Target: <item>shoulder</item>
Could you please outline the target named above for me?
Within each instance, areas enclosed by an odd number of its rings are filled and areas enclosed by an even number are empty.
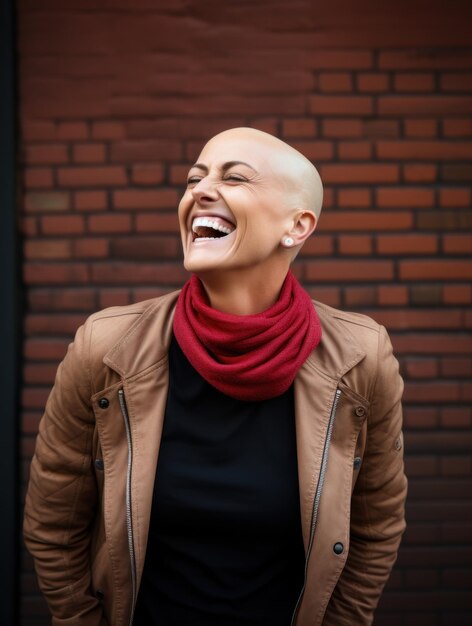
[[[159,331],[170,321],[178,296],[179,290],[159,297],[129,305],[111,307],[101,310],[90,315],[76,333],[73,345],[76,352],[82,355],[83,359],[89,362],[93,372],[95,366],[100,366],[105,355],[126,341],[131,348],[135,347],[147,339],[148,334],[152,331],[154,338],[159,337]]]

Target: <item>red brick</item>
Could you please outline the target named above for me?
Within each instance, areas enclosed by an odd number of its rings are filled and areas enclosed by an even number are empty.
[[[456,280],[472,280],[472,264],[465,260],[454,260],[432,259],[423,261],[419,260],[412,261],[404,260],[399,262],[399,268],[400,278],[404,280],[421,280],[436,279],[449,280],[453,275]]]
[[[436,235],[422,234],[384,235],[382,234],[377,236],[377,252],[380,254],[390,254],[399,255],[412,254],[416,255],[435,254],[438,249],[438,241]]]
[[[132,223],[130,215],[124,214],[116,214],[106,213],[108,214],[90,215],[87,220],[88,230],[92,233],[126,233],[130,231]]]
[[[389,261],[368,260],[370,261],[336,260],[329,261],[317,260],[312,264],[307,264],[306,271],[306,280],[315,280],[320,282],[331,281],[341,282],[346,281],[364,282],[386,280],[391,280],[393,277],[393,264]]]
[[[24,250],[25,258],[30,259],[68,259],[71,255],[71,251],[70,242],[65,240],[27,240],[24,244]]]
[[[91,281],[94,283],[117,284],[136,284],[141,285],[158,283],[162,285],[170,285],[174,286],[181,285],[189,278],[181,263],[134,263],[112,262],[114,263],[92,265],[91,270]]]
[[[403,208],[425,208],[434,206],[434,192],[430,189],[425,188],[409,187],[400,188],[396,187],[386,187],[377,189],[376,194],[376,202],[377,206],[390,208],[394,207]]]
[[[395,309],[387,309],[383,309],[372,313],[377,321],[390,329],[400,329],[407,330],[418,329],[422,330],[435,329],[457,329],[461,327],[461,321],[462,315],[460,310],[442,310],[424,308],[403,310]]]
[[[459,187],[455,188],[446,188],[440,189],[439,200],[440,198],[440,206],[445,207],[469,207],[471,204],[471,189],[464,187],[462,188]]]
[[[177,211],[172,213],[166,213],[156,214],[152,213],[148,214],[138,214],[136,217],[136,229],[138,233],[140,232],[149,233],[156,232],[179,233],[179,227],[177,215]]]
[[[340,289],[336,287],[328,287],[316,285],[313,287],[307,286],[306,290],[310,296],[314,299],[324,303],[329,306],[338,307],[341,305]]]
[[[403,92],[413,92],[417,93],[433,91],[435,86],[434,75],[431,73],[399,73],[395,75],[394,82],[394,87],[396,91]]]
[[[381,306],[404,305],[408,304],[408,292],[406,287],[402,285],[381,285],[377,287],[378,299],[378,304]]]
[[[180,238],[164,236],[141,237],[133,236],[135,237],[118,238],[114,238],[111,244],[111,254],[114,258],[121,259],[179,259],[181,250]]]
[[[371,192],[369,189],[359,188],[360,189],[352,188],[341,189],[338,190],[337,199],[338,207],[349,208],[366,208],[370,207],[372,202],[371,197]]]
[[[75,287],[70,289],[53,287],[55,288],[42,288],[30,290],[29,304],[32,310],[41,311],[49,311],[53,310],[62,311],[90,311],[96,308],[95,290],[79,287]]]
[[[302,142],[300,141],[294,142],[292,140],[291,144],[295,149],[299,151],[307,158],[314,161],[332,160],[334,156],[334,150],[333,143],[328,141],[311,141],[313,142],[306,141]]]
[[[407,164],[402,166],[403,172],[403,177],[406,182],[417,183],[434,182],[437,177],[437,168],[435,165],[425,164]]]
[[[107,289],[100,291],[99,299],[99,303],[100,308],[105,308],[115,306],[121,306],[126,305],[130,303],[130,293],[129,289]]]
[[[323,119],[322,126],[322,134],[327,137],[338,138],[343,138],[362,137],[362,122],[358,119],[328,119]]]
[[[472,254],[472,234],[449,234],[447,235],[443,235],[443,248],[446,253],[453,254]]]
[[[469,113],[472,107],[472,97],[452,96],[441,96],[431,95],[429,96],[379,96],[378,109],[380,115],[449,115],[453,113],[457,115]]]
[[[435,476],[438,472],[438,458],[432,455],[416,456],[410,454],[405,460],[406,472],[408,476],[412,477]]]
[[[144,140],[136,141],[126,140],[112,143],[110,151],[110,158],[112,162],[147,161],[152,161],[160,160],[173,161],[181,159],[183,155],[182,142],[163,139],[164,140]]]
[[[132,171],[132,182],[137,185],[156,185],[162,183],[164,179],[164,169],[162,164],[156,164],[151,163],[147,164],[138,164],[133,166]]]
[[[405,133],[406,137],[410,137],[431,138],[436,136],[437,132],[437,127],[438,125],[436,120],[428,119],[405,119],[404,125]]]
[[[348,115],[373,115],[373,101],[371,97],[367,96],[328,96],[314,95],[308,97],[309,112],[318,115],[339,115],[343,116]]]
[[[78,144],[73,147],[73,160],[77,163],[103,163],[106,158],[106,148],[104,143],[89,143],[87,144]]]
[[[321,177],[324,183],[372,183],[382,183],[397,182],[399,177],[399,169],[397,165],[391,164],[371,163],[373,164],[327,164],[321,166]]]
[[[471,226],[472,222],[470,213],[463,211],[455,211],[450,209],[447,211],[442,210],[440,211],[423,211],[417,214],[416,220],[416,224],[419,229],[425,229],[445,231],[446,230],[469,230]]]
[[[405,406],[403,415],[404,417],[404,427],[407,429],[413,428],[422,429],[426,429],[433,428],[438,426],[438,410],[435,408]]]
[[[54,183],[53,178],[53,172],[51,168],[27,168],[24,173],[24,184],[27,189],[42,188],[52,188]]]
[[[407,230],[411,228],[413,223],[413,219],[411,213],[398,211],[392,212],[380,211],[335,211],[322,214],[318,228],[322,231],[346,232],[353,231],[369,232],[372,231],[388,231]]]
[[[109,239],[93,237],[95,238],[85,238],[75,239],[72,243],[72,256],[76,258],[106,258],[109,254]]]
[[[372,146],[370,142],[362,141],[346,141],[342,142],[339,142],[338,149],[338,155],[341,160],[368,160],[372,158]]]
[[[82,140],[88,138],[88,128],[86,122],[74,122],[59,122],[56,133],[57,138],[63,140]]]
[[[373,65],[373,56],[370,51],[354,50],[332,50],[327,49],[316,51],[310,60],[310,65],[315,69],[370,69]]]
[[[381,92],[388,91],[389,87],[389,78],[388,74],[384,73],[359,73],[357,77],[357,87],[360,92],[374,92],[378,93]]]
[[[472,339],[469,335],[460,333],[426,333],[419,334],[406,334],[391,336],[395,351],[399,354],[405,353],[410,354],[469,354],[472,350]]]
[[[306,241],[300,253],[301,257],[308,256],[328,256],[333,254],[334,250],[334,239],[332,236],[322,235],[318,234],[315,230],[315,234]]]
[[[52,140],[56,138],[56,131],[54,123],[50,121],[41,121],[23,120],[21,126],[21,139],[24,141],[37,141]]]
[[[59,186],[70,187],[85,187],[108,186],[122,186],[127,184],[127,178],[125,168],[120,166],[98,166],[94,167],[77,167],[59,168],[58,173],[58,178]]]
[[[467,406],[462,407],[447,407],[441,410],[441,426],[445,428],[465,428],[469,429],[472,424],[472,409]]]
[[[430,404],[446,402],[456,402],[460,400],[460,388],[458,383],[454,382],[439,381],[422,383],[416,382],[411,382],[407,380],[405,383],[405,388],[403,396],[403,402],[413,402],[417,404],[423,403]]]
[[[422,49],[415,48],[403,50],[385,50],[380,52],[379,56],[378,65],[383,69],[403,69],[416,70],[429,69],[433,70],[438,69],[445,69],[470,68],[472,65],[472,57],[468,50],[464,51],[460,49],[438,50]]]
[[[261,117],[259,118],[255,118],[250,121],[249,126],[251,127],[273,135],[277,135],[278,131],[278,122],[277,118],[269,117]]]
[[[333,207],[334,205],[334,191],[333,187],[329,186],[324,186],[323,193],[323,207],[324,209]]]
[[[472,118],[447,118],[442,121],[443,132],[446,137],[468,137],[472,136]]]
[[[282,121],[282,135],[286,138],[308,138],[315,137],[317,133],[317,126],[315,120],[303,118],[297,118],[295,119],[286,119]]]
[[[69,338],[68,344],[72,338],[78,327],[83,324],[86,318],[86,314],[74,314],[61,312],[59,313],[37,314],[27,314],[25,318],[25,332],[27,337],[34,335],[38,337],[47,336],[49,341],[51,337],[57,337],[66,334]],[[52,283],[60,281],[49,281]],[[44,405],[40,408],[44,409]]]
[[[345,306],[349,308],[355,308],[371,306],[375,303],[376,296],[375,287],[347,287],[344,291]]]
[[[409,358],[404,360],[405,373],[407,378],[426,379],[437,378],[439,371],[438,361],[435,359],[413,358]]]
[[[131,291],[131,300],[133,303],[151,299],[165,295],[169,292],[169,287],[155,287],[133,288]]]
[[[101,190],[95,191],[79,191],[74,193],[74,208],[80,211],[86,211],[105,210],[108,204],[107,193]]]
[[[370,255],[372,252],[372,240],[370,236],[364,235],[344,235],[339,237],[338,244],[339,252],[343,255]]]
[[[448,161],[453,160],[465,160],[472,159],[472,142],[425,141],[379,141],[377,145],[377,153],[379,158],[384,159],[405,159],[444,160]]]
[[[125,135],[124,124],[120,122],[104,121],[102,122],[94,122],[92,126],[92,138],[100,140],[118,140],[124,138]]]
[[[169,177],[170,179],[170,183],[174,185],[185,185],[187,180],[188,173],[192,166],[190,162],[187,164],[172,164],[170,167],[170,173]]]
[[[44,217],[41,218],[41,228],[43,233],[51,235],[64,234],[64,235],[71,234],[79,234],[84,232],[85,225],[83,216],[69,215],[58,216]]]
[[[115,191],[113,194],[113,204],[116,209],[173,209],[177,208],[179,201],[179,197],[177,193],[174,189],[160,189],[156,190],[131,190]]]
[[[440,474],[444,476],[453,476],[470,475],[472,468],[472,456],[468,455],[457,455],[453,456],[442,457],[440,460]]]
[[[364,121],[364,133],[366,137],[373,138],[394,137],[398,137],[400,134],[400,123],[396,120],[388,120],[374,119]]]
[[[69,162],[68,146],[64,144],[30,144],[25,146],[25,161],[29,164],[61,164]]]
[[[22,217],[19,224],[20,229],[20,233],[24,236],[36,236],[38,233],[38,221],[36,217]]]
[[[468,73],[443,73],[440,78],[440,85],[442,90],[448,92],[472,92],[472,73]]]
[[[470,378],[472,375],[472,360],[470,357],[466,358],[455,357],[455,358],[450,357],[441,359],[441,375],[445,377],[449,377]],[[468,408],[468,412],[470,413],[472,409]]]
[[[472,286],[467,284],[457,285],[451,284],[453,285],[443,285],[443,299],[446,304],[468,304],[472,303]]]
[[[44,285],[55,284],[65,284],[65,285],[88,282],[89,278],[88,269],[85,264],[76,263],[70,264],[46,263],[25,264],[24,269],[24,280],[27,285],[38,284]]]
[[[320,92],[348,92],[352,91],[352,78],[351,73],[320,73],[318,77],[318,84]]]
[[[49,191],[47,192],[30,192],[25,194],[24,201],[26,211],[31,212],[45,213],[50,212],[60,212],[67,211],[70,206],[70,194],[67,192]]]

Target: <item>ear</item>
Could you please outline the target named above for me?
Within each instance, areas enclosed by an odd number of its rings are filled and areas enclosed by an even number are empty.
[[[315,229],[317,224],[317,219],[314,212],[306,210],[298,210],[292,220],[292,225],[290,229],[287,233],[294,241],[294,246],[302,245],[305,241],[312,233]]]

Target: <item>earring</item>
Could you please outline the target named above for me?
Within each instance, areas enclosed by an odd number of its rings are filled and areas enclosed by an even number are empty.
[[[290,247],[293,246],[294,242],[293,238],[292,238],[288,236],[282,239],[282,245],[286,247]]]

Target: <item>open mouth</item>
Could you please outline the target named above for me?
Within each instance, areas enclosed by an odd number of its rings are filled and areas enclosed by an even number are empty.
[[[204,241],[220,239],[232,233],[236,228],[234,224],[220,217],[213,217],[210,216],[206,217],[197,217],[192,222],[192,229],[193,241]]]

